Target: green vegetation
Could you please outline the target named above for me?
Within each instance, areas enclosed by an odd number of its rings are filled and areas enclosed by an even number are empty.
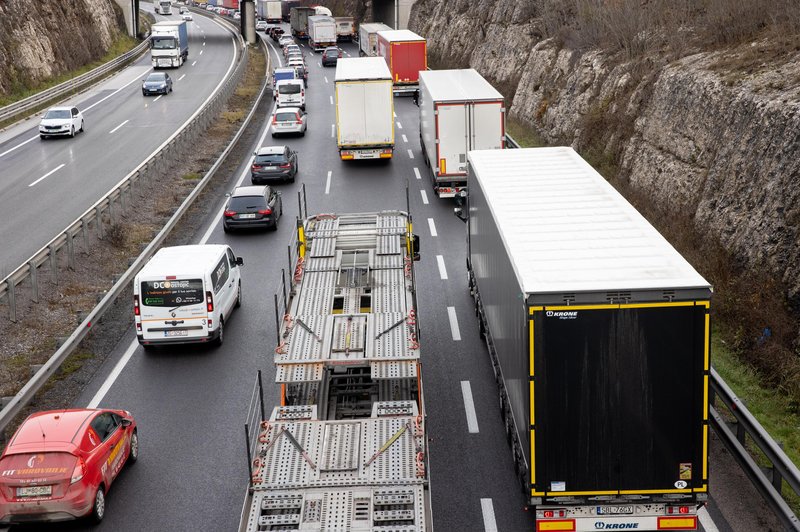
[[[514,139],[518,143],[521,148],[540,147],[547,145],[536,133],[534,130],[526,127],[520,122],[511,118],[507,118],[506,123],[506,133]]]
[[[56,378],[60,380],[65,378],[79,370],[87,360],[93,358],[93,354],[84,352],[76,352],[67,357],[67,358],[62,364],[56,377]]]
[[[203,175],[197,172],[191,172],[184,174],[181,179],[188,180],[197,180],[201,178],[202,176]]]

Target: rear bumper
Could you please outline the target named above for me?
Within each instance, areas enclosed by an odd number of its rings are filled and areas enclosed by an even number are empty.
[[[223,222],[226,228],[230,230],[236,229],[265,228],[271,228],[275,226],[276,220],[274,216],[270,215],[270,216],[262,219],[254,220],[226,220]]]
[[[60,499],[17,502],[8,502],[0,500],[0,525],[45,522],[67,521],[77,519],[87,515],[92,509],[94,491],[87,489],[83,490],[73,487],[69,489],[66,496]]]
[[[137,335],[137,339],[140,345],[166,345],[189,344],[207,343],[216,340],[219,335],[219,329],[217,328],[209,333],[208,335],[200,337],[180,337],[158,338],[144,338],[144,336],[140,334]]]
[[[254,184],[262,184],[278,180],[287,180],[292,178],[293,176],[291,169],[284,172],[267,173],[255,173],[251,172],[251,182]],[[299,130],[295,132],[299,132]]]

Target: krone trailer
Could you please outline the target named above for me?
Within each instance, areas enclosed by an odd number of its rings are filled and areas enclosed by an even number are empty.
[[[418,85],[419,72],[427,70],[427,56],[426,39],[409,30],[378,31],[378,55],[384,58],[392,74],[396,92],[415,91]]]
[[[337,142],[341,160],[364,159],[392,159],[394,144],[393,96],[391,75],[383,59],[376,57],[338,59],[335,76],[335,91]]]
[[[180,67],[188,58],[189,48],[187,22],[171,20],[158,22],[152,25],[150,39],[151,64],[154,68],[173,67]]]
[[[708,498],[709,392],[710,361],[709,328],[711,286],[614,188],[570,147],[469,151],[468,238],[468,273],[482,335],[486,340],[499,389],[501,409],[520,481],[536,520],[536,530],[696,530],[698,509]]]
[[[308,31],[309,45],[315,53],[321,51],[330,46],[335,46],[337,41],[336,28],[336,24],[333,17],[321,15],[308,16]]]
[[[304,39],[308,38],[308,18],[315,15],[315,9],[310,7],[292,7],[290,10],[290,23],[292,36],[297,38]]]
[[[378,51],[378,31],[391,31],[392,28],[382,23],[360,23],[358,35],[359,37],[359,55],[372,57],[379,56]]]
[[[336,24],[337,41],[350,41],[354,40],[355,34],[355,23],[353,17],[334,17]]]
[[[503,96],[474,69],[457,70],[436,70],[419,72],[420,139],[424,160],[429,168],[434,191],[440,197],[457,197],[466,187],[467,177],[467,154],[470,150],[485,149],[502,149],[505,144],[505,109]]]

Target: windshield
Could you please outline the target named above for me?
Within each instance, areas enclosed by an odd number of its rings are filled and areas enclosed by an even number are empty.
[[[172,307],[202,303],[204,299],[202,279],[190,279],[188,280],[178,280],[146,281],[141,283],[141,306],[164,307]]]
[[[238,197],[232,197],[230,201],[228,209],[237,212],[253,212],[266,208],[266,199],[262,196],[240,196]]]
[[[71,117],[70,110],[49,110],[44,116],[45,119],[67,119]]]
[[[147,77],[146,82],[156,82],[160,83],[165,81],[165,74],[163,73],[154,73],[152,74],[151,74]]]
[[[300,84],[294,83],[287,83],[278,87],[279,94],[298,94],[301,92],[301,88]]]
[[[256,164],[279,163],[287,162],[283,154],[266,154],[264,155],[260,155],[256,156],[255,161]]]
[[[155,36],[151,38],[151,47],[154,49],[174,49],[176,46],[176,41],[174,37],[165,37]]]

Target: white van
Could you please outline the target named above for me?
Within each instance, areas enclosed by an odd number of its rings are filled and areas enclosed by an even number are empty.
[[[304,84],[302,80],[296,79],[278,81],[276,87],[276,97],[277,107],[298,107],[305,111]]]
[[[234,307],[239,307],[241,303],[241,285],[240,268],[243,264],[242,258],[237,258],[228,245],[186,245],[161,248],[136,275],[133,288],[135,323],[138,340],[146,349],[158,345],[168,344],[213,342],[221,346],[224,338],[224,325]]]

